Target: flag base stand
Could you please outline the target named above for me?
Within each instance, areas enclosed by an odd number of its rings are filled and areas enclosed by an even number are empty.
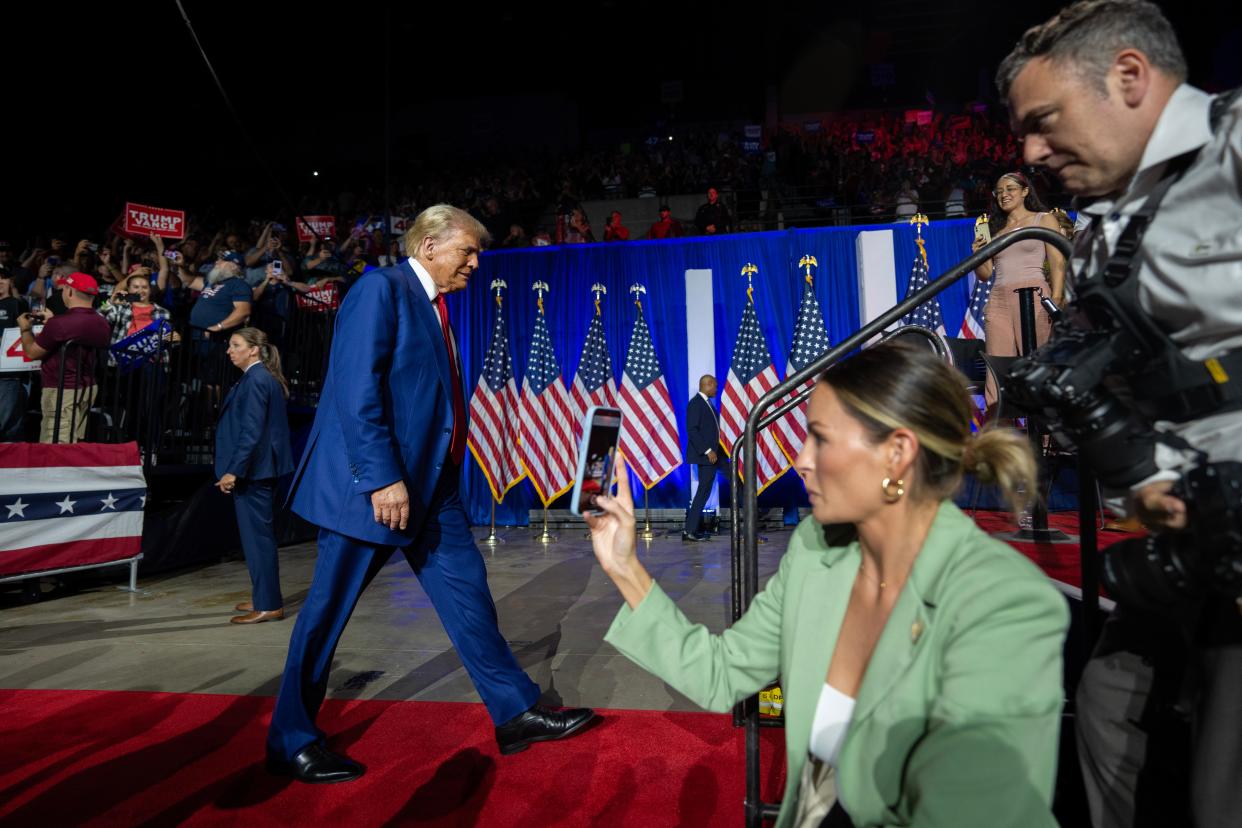
[[[542,531],[535,537],[535,541],[546,544],[554,541],[558,538],[549,532],[547,520],[547,509],[545,505],[543,512],[543,524]]]
[[[655,532],[651,529],[649,502],[649,492],[644,486],[644,509],[645,513],[644,526],[636,535],[643,540],[651,540],[655,538]]]
[[[493,500],[491,506],[491,516],[490,527],[488,535],[481,540],[481,542],[490,546],[494,546],[504,544],[503,538],[496,533],[495,518],[495,500]]]

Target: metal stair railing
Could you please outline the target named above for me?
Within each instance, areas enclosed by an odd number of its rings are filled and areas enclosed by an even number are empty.
[[[931,299],[1007,247],[1022,241],[1040,241],[1055,247],[1069,260],[1072,249],[1070,242],[1057,232],[1041,227],[1027,227],[999,236],[907,298],[865,325],[802,369],[774,387],[758,400],[749,413],[743,435],[733,447],[732,459],[733,503],[732,536],[733,620],[737,621],[750,605],[758,591],[758,560],[757,495],[753,486],[744,487],[740,527],[737,519],[738,443],[742,454],[740,475],[743,480],[755,480],[757,435],[760,429],[769,427],[809,395],[809,391],[783,403],[770,415],[767,411],[805,382],[811,380],[926,301]],[[774,819],[779,810],[779,804],[762,802],[760,793],[758,698],[753,696],[740,703],[745,732],[746,773],[745,828],[761,828],[764,819]]]

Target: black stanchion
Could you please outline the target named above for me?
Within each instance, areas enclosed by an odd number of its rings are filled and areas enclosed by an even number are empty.
[[[1079,661],[1071,673],[1075,686],[1093,650],[1097,638],[1100,607],[1099,560],[1096,519],[1099,508],[1099,495],[1095,476],[1089,465],[1079,457],[1078,472],[1080,489],[1079,498],[1080,563],[1082,598],[1080,605],[1080,621],[1082,645],[1081,652],[1077,654]]]
[[[1037,495],[1033,500],[1030,527],[1020,527],[1017,531],[1000,536],[1010,540],[1029,541],[1049,543],[1070,543],[1078,539],[1060,530],[1049,529],[1047,522],[1048,516],[1046,499]],[[1037,347],[1035,307],[1037,287],[1025,287],[1013,291],[1019,295],[1019,310],[1023,356],[1030,355]],[[1040,490],[1044,488],[1042,484],[1048,479],[1048,466],[1044,448],[1045,434],[1036,416],[1027,414],[1027,433],[1038,463]]]

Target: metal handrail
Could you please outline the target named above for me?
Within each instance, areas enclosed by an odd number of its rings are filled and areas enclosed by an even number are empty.
[[[999,236],[907,298],[862,327],[802,369],[775,386],[755,403],[748,415],[741,442],[743,479],[755,481],[757,465],[755,454],[758,430],[773,422],[764,413],[783,397],[818,375],[926,301],[934,297],[1001,251],[1020,241],[1040,241],[1056,247],[1068,261],[1072,251],[1070,241],[1053,230],[1040,227],[1027,227]],[[734,599],[734,606],[744,613],[758,591],[757,530],[757,494],[753,485],[745,488],[740,541],[741,548],[733,547],[739,563],[741,600]],[[770,804],[762,802],[760,796],[758,707],[753,697],[745,702],[746,795],[745,800],[745,823],[748,828],[759,828],[764,814],[770,811]],[[737,526],[736,511],[731,522]]]

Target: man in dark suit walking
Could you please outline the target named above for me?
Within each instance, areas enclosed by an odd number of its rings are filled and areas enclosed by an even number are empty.
[[[357,778],[364,771],[358,764],[327,749],[315,719],[326,692],[328,673],[339,638],[362,591],[396,549],[403,553],[419,579],[496,726],[496,737],[501,754],[515,753],[535,742],[568,737],[595,716],[590,709],[554,711],[536,705],[541,689],[521,670],[500,631],[483,560],[472,535],[459,492],[460,467],[464,460],[467,427],[460,360],[443,297],[466,287],[489,236],[485,228],[466,212],[445,204],[423,210],[405,236],[409,260],[364,274],[350,290],[338,313],[325,385],[304,456],[293,480],[292,510],[320,528],[316,566],[307,599],[297,619],[267,741],[268,769],[307,782],[340,782]]]
[[[716,471],[727,472],[727,466],[719,446],[719,427],[717,415],[711,401],[718,391],[717,379],[711,375],[703,375],[700,379],[698,393],[689,401],[686,418],[687,432],[687,444],[686,459],[698,467],[698,485],[688,511],[682,537],[683,541],[703,541],[711,537],[708,533],[700,531],[701,515],[715,480]]]

